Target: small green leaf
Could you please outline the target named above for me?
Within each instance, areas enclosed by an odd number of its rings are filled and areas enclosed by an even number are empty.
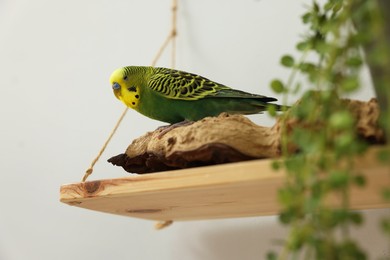
[[[390,157],[390,150],[388,149],[383,149],[378,152],[377,157],[380,162],[387,163],[389,161]]]
[[[366,184],[366,180],[365,176],[361,175],[356,175],[358,176],[354,176],[353,180],[356,185],[360,187],[362,187]]]
[[[295,212],[285,211],[286,212],[281,212],[279,215],[279,221],[283,224],[289,224],[295,217]]]
[[[342,7],[343,6],[342,1],[340,1],[334,5],[333,10],[334,12],[338,12]]]
[[[304,168],[306,163],[304,156],[296,156],[288,158],[285,161],[285,166],[288,171],[293,172],[298,172]],[[297,130],[296,128],[295,130]]]
[[[277,254],[274,252],[268,252],[266,257],[267,259],[268,260],[277,260]]]
[[[331,173],[328,180],[329,180],[330,187],[334,189],[341,189],[345,188],[348,185],[349,177],[348,173],[343,171],[335,171]]]
[[[339,149],[342,149],[351,150],[347,148],[353,147],[350,145],[352,145],[354,140],[354,136],[352,133],[348,132],[347,132],[340,135],[335,139],[336,145]]]
[[[274,92],[278,93],[282,93],[286,91],[286,89],[283,83],[279,80],[273,80],[271,83],[271,87]]]
[[[316,68],[316,66],[312,63],[304,62],[306,63],[303,63],[299,64],[298,68],[303,72],[311,72],[315,70]]]
[[[284,55],[281,59],[281,61],[280,61],[283,66],[288,67],[293,67],[294,65],[294,58],[292,56],[288,55]]]
[[[308,238],[308,233],[307,235],[304,229],[300,229],[294,228],[290,234],[290,238],[288,241],[288,248],[293,251],[297,251],[300,249],[301,249],[305,242]]]
[[[272,168],[275,170],[279,170],[281,168],[281,164],[280,161],[274,160],[272,162]]]
[[[347,65],[352,67],[356,67],[356,68],[361,66],[363,62],[361,58],[358,56],[354,56],[347,59],[346,64]]]
[[[332,48],[334,48],[335,47],[328,43],[327,43],[321,39],[322,40],[317,41],[317,42],[314,47],[316,51],[320,54],[329,54],[327,53],[331,52]]]
[[[351,92],[356,90],[359,86],[359,81],[357,77],[351,77],[344,79],[344,80],[341,84],[341,89],[346,92]]]
[[[390,188],[388,187],[386,188],[384,188],[382,192],[383,196],[385,200],[390,201]]]
[[[304,208],[306,213],[311,214],[309,213],[314,212],[318,209],[321,202],[320,198],[318,197],[309,197],[309,198],[305,200]]]
[[[335,129],[341,130],[350,128],[353,126],[354,122],[354,120],[351,114],[347,111],[342,111],[340,112],[339,112],[332,114],[329,120],[330,126]]]
[[[333,7],[333,3],[331,2],[329,2],[324,5],[324,10],[327,11],[331,10]]]
[[[309,23],[310,19],[311,21],[312,14],[309,12],[308,12],[303,15],[302,16],[302,22],[305,24]]]
[[[316,14],[317,13],[320,11],[320,7],[318,3],[314,2],[313,3],[313,10]]]
[[[387,233],[388,234],[390,234],[390,219],[386,218],[388,219],[383,219],[381,222],[381,224],[383,231]]]
[[[349,218],[351,222],[357,225],[361,225],[363,222],[363,218],[361,214],[362,213],[356,212],[349,212]]]
[[[349,212],[348,210],[344,208],[339,208],[341,209],[335,209],[332,213],[332,220],[334,224],[339,224],[344,223],[348,220],[349,216]]]
[[[304,51],[308,49],[309,49],[310,45],[310,43],[306,41],[302,41],[304,42],[299,42],[296,46],[296,48],[300,51]]]
[[[267,106],[267,110],[270,116],[272,117],[276,117],[277,113],[276,112],[277,110],[275,105],[269,104]]]

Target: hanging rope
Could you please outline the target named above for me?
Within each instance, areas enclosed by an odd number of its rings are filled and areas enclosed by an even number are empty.
[[[175,39],[177,35],[177,26],[176,28],[177,20],[177,0],[173,0],[172,3],[172,26],[169,34],[157,53],[150,66],[155,66],[162,54],[167,47],[170,42],[172,42],[172,51],[171,56],[172,60],[171,67],[173,68],[175,67],[176,49],[176,44]],[[85,182],[90,175],[92,174],[94,166],[100,158],[122,121],[128,110],[127,106],[120,116],[117,122],[109,135],[109,136],[97,155],[93,160],[90,166],[86,171],[82,179],[82,182]]]
[[[177,0],[173,0],[172,3],[172,21],[171,34],[170,32],[171,37],[170,38],[172,43],[171,60],[171,67],[172,69],[175,68],[176,64],[176,45],[177,27],[177,8],[178,8],[177,4]]]
[[[110,134],[108,138],[100,150],[98,154],[94,160],[92,162],[90,166],[86,171],[83,177],[82,182],[85,182],[88,177],[92,174],[93,170],[93,168],[96,163],[100,158],[106,148],[108,144],[111,140],[112,138],[119,126],[125,116],[128,110],[127,106],[124,111],[123,111],[121,115]]]

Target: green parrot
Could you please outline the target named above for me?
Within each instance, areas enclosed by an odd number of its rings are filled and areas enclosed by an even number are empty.
[[[172,69],[146,66],[128,66],[115,70],[110,77],[110,81],[115,96],[127,106],[150,118],[169,123],[174,124],[186,121],[196,121],[208,116],[217,116],[224,111],[231,114],[254,114],[263,112],[266,108],[268,102],[277,101],[277,99],[233,89],[224,85],[214,82],[201,76],[186,72]],[[282,106],[275,105],[277,110],[281,110]]]

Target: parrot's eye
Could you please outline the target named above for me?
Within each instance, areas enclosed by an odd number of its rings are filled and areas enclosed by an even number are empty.
[[[128,78],[126,74],[123,78],[123,80],[127,80]]]

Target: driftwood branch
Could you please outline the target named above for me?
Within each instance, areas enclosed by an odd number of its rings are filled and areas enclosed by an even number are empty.
[[[175,128],[163,134],[164,128],[149,132],[133,141],[128,147],[125,153],[113,157],[108,160],[113,164],[122,167],[127,171],[133,173],[145,173],[217,164],[263,158],[274,158],[281,155],[281,120],[277,121],[273,127],[258,126],[242,115],[234,115],[222,114],[217,117],[208,117],[189,125]],[[383,132],[377,125],[379,110],[376,98],[366,102],[345,100],[346,104],[356,119],[356,129],[358,136],[372,143],[384,143],[384,137]],[[304,125],[306,122],[300,122],[294,118],[289,118],[286,122],[287,129],[291,129],[298,125]],[[292,151],[297,148],[292,145]]]

